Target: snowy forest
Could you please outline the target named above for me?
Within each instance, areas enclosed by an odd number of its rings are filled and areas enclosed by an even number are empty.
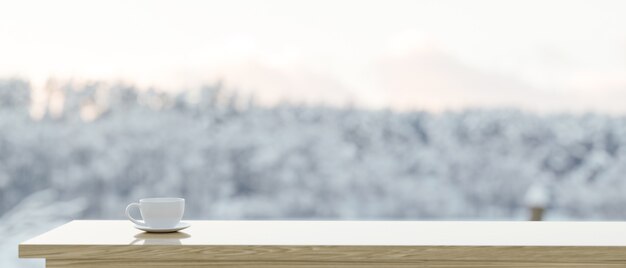
[[[62,100],[61,107],[47,107],[39,119],[32,116],[31,85],[22,79],[0,79],[0,238],[0,267],[40,267],[36,261],[17,260],[17,243],[71,219],[123,219],[125,205],[142,197],[177,196],[187,199],[185,219],[289,219],[524,220],[528,211],[523,198],[531,185],[541,184],[550,192],[546,219],[567,220],[626,220],[626,117],[597,114],[538,114],[512,109],[487,110],[477,109],[436,113],[421,111],[408,112],[286,103],[270,107],[256,104],[253,97],[241,96],[217,84],[171,93],[150,89],[141,89],[121,83],[64,81],[45,89]]]

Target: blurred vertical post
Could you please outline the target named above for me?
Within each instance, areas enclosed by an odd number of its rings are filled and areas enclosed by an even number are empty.
[[[525,205],[529,208],[530,212],[530,221],[541,221],[545,218],[545,214],[549,201],[549,192],[547,188],[544,184],[540,183],[536,183],[530,186],[526,193],[525,198]]]

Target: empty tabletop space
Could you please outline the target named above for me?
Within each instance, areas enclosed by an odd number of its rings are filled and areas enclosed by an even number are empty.
[[[192,226],[180,232],[160,234],[148,233],[135,229],[130,221],[73,221],[20,244],[19,253],[21,258],[46,258],[49,267],[103,267],[110,265],[121,267],[141,267],[161,263],[161,267],[199,267],[206,264],[259,267],[274,266],[278,263],[289,266],[303,265],[307,267],[353,265],[357,264],[399,266],[419,263],[466,267],[515,263],[533,265],[541,264],[546,266],[561,263],[609,266],[626,264],[626,223],[618,222],[475,222],[453,221],[188,221]]]

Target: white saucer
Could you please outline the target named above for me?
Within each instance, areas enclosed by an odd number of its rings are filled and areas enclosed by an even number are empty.
[[[159,233],[163,233],[176,232],[184,229],[190,227],[190,224],[186,222],[179,222],[175,227],[169,228],[152,228],[152,227],[137,225],[136,223],[135,228],[146,232]]]

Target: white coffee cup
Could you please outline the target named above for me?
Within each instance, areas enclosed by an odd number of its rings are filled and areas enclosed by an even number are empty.
[[[177,226],[183,217],[184,212],[185,200],[182,198],[146,198],[139,200],[139,203],[131,203],[126,208],[126,216],[135,224],[152,228],[172,228]],[[138,207],[140,211],[143,221],[135,219],[130,214],[130,210],[134,207]]]

